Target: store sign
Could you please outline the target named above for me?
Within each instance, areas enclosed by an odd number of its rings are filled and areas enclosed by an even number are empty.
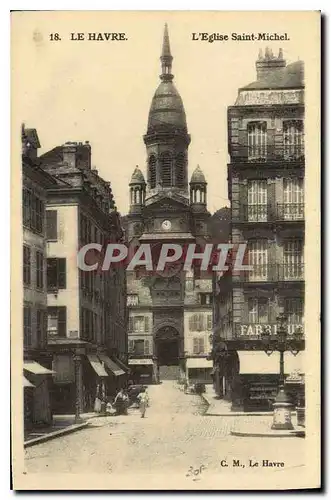
[[[253,90],[249,91],[240,91],[239,95],[236,102],[236,105],[265,105],[276,104],[280,105],[287,104],[298,104],[303,103],[303,90]]]
[[[236,324],[236,337],[245,337],[258,338],[265,332],[272,336],[277,336],[277,332],[278,326],[276,323],[272,324],[251,323],[247,324]],[[288,335],[293,335],[297,331],[302,329],[303,325],[301,324],[287,324],[287,331]]]

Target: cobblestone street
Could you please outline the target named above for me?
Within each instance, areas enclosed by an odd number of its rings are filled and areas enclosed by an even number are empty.
[[[111,473],[115,474],[174,473],[183,474],[184,478],[192,465],[194,469],[204,466],[204,474],[213,473],[221,474],[238,472],[238,467],[233,466],[233,460],[239,460],[242,472],[247,471],[251,474],[262,470],[268,474],[274,472],[279,474],[292,468],[303,470],[305,461],[304,448],[304,439],[296,438],[242,438],[229,435],[230,431],[236,424],[238,417],[203,416],[204,406],[199,396],[183,394],[174,382],[167,381],[160,385],[150,387],[149,392],[151,405],[144,420],[137,409],[131,409],[128,416],[93,418],[90,427],[27,449],[25,452],[27,473]],[[284,468],[249,468],[249,460],[262,462],[265,458],[272,462],[284,462]],[[257,424],[260,417],[246,417],[254,418]]]

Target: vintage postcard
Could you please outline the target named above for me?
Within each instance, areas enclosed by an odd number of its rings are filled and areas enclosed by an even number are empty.
[[[261,490],[315,489],[321,487],[320,436],[320,12],[68,11],[19,11],[11,13],[12,197],[11,323],[12,439],[13,486],[15,490]]]

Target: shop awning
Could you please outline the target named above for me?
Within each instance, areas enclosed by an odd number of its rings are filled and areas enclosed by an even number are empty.
[[[212,360],[208,360],[205,358],[187,358],[186,363],[186,367],[190,369],[194,369],[198,368],[207,369],[213,370],[213,362]]]
[[[274,352],[269,356],[263,351],[238,351],[240,363],[240,374],[279,374],[280,368],[280,356],[279,352]],[[284,370],[285,374],[290,374],[294,372],[300,371],[300,373],[304,373],[303,364],[302,351],[296,356],[289,352],[284,353]]]
[[[25,378],[23,374],[23,387],[34,387],[34,385],[30,382],[28,381],[26,377]]]
[[[121,361],[117,358],[118,357],[113,356],[116,363],[120,368],[127,372],[130,370],[128,366],[127,366]]]
[[[96,373],[99,377],[103,377],[108,376],[108,374],[98,356],[94,354],[88,354],[87,357],[92,367]]]
[[[55,373],[54,371],[44,367],[38,363],[34,361],[30,361],[26,360],[28,361],[24,361],[23,369],[37,375],[53,374]]]
[[[153,360],[151,359],[147,359],[147,358],[145,359],[129,359],[128,363],[130,364],[128,365],[153,365]]]
[[[125,372],[112,360],[107,356],[106,355],[100,354],[99,357],[101,361],[105,363],[106,367],[116,376],[119,376],[125,374]]]

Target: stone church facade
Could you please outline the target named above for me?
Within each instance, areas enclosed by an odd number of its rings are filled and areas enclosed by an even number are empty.
[[[188,182],[188,149],[191,139],[187,129],[186,116],[182,100],[173,82],[172,65],[168,29],[165,25],[162,51],[160,83],[154,95],[149,113],[147,131],[143,138],[146,148],[146,180],[138,166],[134,170],[129,187],[130,193],[130,209],[127,221],[127,238],[129,246],[136,247],[144,243],[152,245],[152,253],[159,254],[161,243],[176,243],[185,247],[190,243],[197,243],[208,240],[208,223],[210,215],[207,209],[207,183],[199,165]],[[199,270],[199,266],[193,265],[191,271],[184,271],[182,264],[178,263],[159,272],[127,271],[127,284],[129,319],[128,345],[129,353],[129,363],[134,381],[158,382],[161,378],[180,378],[195,381],[211,382],[212,361],[207,359],[211,349],[210,338],[212,327],[212,275]]]

